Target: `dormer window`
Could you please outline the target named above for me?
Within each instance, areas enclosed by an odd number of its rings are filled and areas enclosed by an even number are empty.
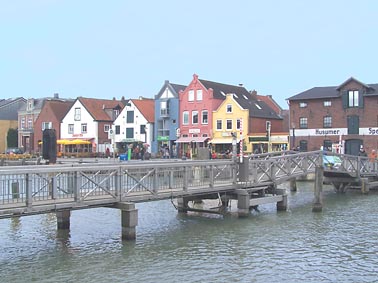
[[[226,113],[232,113],[232,105],[230,104],[229,103],[226,107]]]
[[[351,107],[359,107],[359,91],[357,90],[351,90],[353,91],[348,91],[348,106]]]

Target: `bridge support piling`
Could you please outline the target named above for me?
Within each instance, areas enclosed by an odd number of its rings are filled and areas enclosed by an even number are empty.
[[[178,207],[177,208],[179,213],[187,213],[188,203],[189,202],[187,198],[177,198]]]
[[[297,187],[296,178],[292,178],[294,179],[290,179],[290,191],[295,192],[297,191]]]
[[[60,230],[69,230],[70,228],[70,221],[71,211],[69,210],[62,210],[64,211],[60,211],[56,212],[57,224],[57,229]]]
[[[276,189],[277,196],[278,195],[282,195],[282,201],[278,201],[276,205],[277,209],[277,211],[286,211],[287,209],[287,197],[286,190],[284,189]]]
[[[361,190],[362,194],[368,194],[369,192],[369,179],[367,178],[361,178]]]
[[[323,174],[324,170],[323,166],[316,166],[315,171],[315,176],[314,193],[314,197],[315,197],[312,210],[314,212],[321,212],[322,210],[322,200],[323,180]]]
[[[135,240],[136,238],[136,227],[138,223],[138,211],[135,207],[135,203],[120,203],[116,205],[121,211],[121,215],[122,235],[122,239],[127,240]]]
[[[245,217],[249,216],[250,212],[249,207],[250,209],[250,196],[247,190],[238,189],[237,191],[236,189],[237,199],[238,217]]]

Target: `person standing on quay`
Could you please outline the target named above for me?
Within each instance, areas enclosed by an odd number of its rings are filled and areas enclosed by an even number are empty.
[[[374,148],[369,155],[369,161],[371,165],[371,169],[374,171],[376,170],[377,154],[376,150]]]

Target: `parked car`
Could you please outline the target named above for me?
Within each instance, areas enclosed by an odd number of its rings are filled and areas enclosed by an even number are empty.
[[[24,153],[22,149],[20,148],[7,148],[5,153],[8,154],[22,154]]]

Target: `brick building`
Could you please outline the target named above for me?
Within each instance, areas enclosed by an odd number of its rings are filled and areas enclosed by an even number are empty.
[[[289,121],[290,131],[290,142],[292,148],[298,147],[303,151],[317,150],[321,148],[337,152],[354,155],[358,154],[360,147],[364,147],[368,153],[372,150],[378,148],[378,114],[377,110],[378,102],[378,84],[365,84],[352,77],[338,86],[322,87],[315,87],[288,98],[290,115]]]

